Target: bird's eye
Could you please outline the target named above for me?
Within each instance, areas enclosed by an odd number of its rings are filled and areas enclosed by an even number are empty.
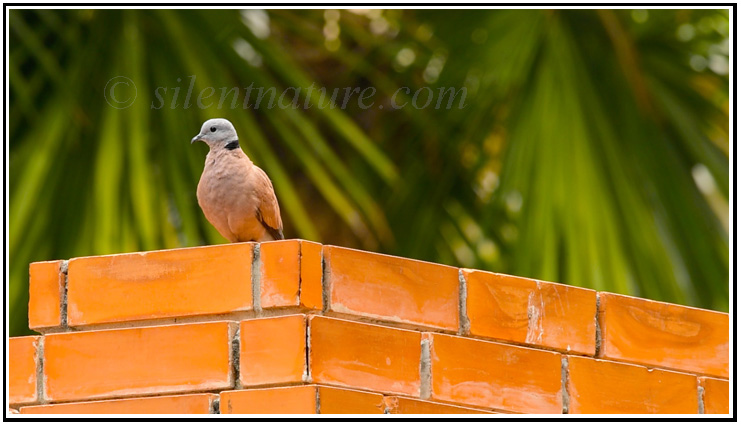
[[[214,126],[215,127],[211,127],[210,130],[211,132],[215,132],[216,131],[216,127]]]

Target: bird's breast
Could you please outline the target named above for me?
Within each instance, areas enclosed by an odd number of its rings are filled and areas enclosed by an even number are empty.
[[[256,207],[256,203],[253,179],[250,178],[252,171],[251,164],[233,161],[221,161],[217,158],[214,162],[207,161],[197,189],[197,195],[199,203],[207,215],[238,210],[248,211]]]

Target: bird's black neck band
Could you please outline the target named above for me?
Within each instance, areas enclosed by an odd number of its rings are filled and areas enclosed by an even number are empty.
[[[239,147],[239,142],[238,140],[234,140],[229,142],[225,145],[225,148],[228,150],[233,150]]]

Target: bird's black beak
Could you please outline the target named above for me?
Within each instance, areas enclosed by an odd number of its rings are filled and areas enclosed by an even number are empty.
[[[197,141],[203,140],[202,139],[203,135],[201,134],[199,134],[197,135],[191,139],[191,144]]]

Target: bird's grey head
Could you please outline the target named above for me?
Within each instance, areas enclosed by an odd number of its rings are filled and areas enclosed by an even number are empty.
[[[237,133],[232,123],[222,118],[208,119],[202,126],[199,134],[192,138],[191,143],[198,141],[202,141],[208,144],[211,149],[234,149],[239,147]]]

